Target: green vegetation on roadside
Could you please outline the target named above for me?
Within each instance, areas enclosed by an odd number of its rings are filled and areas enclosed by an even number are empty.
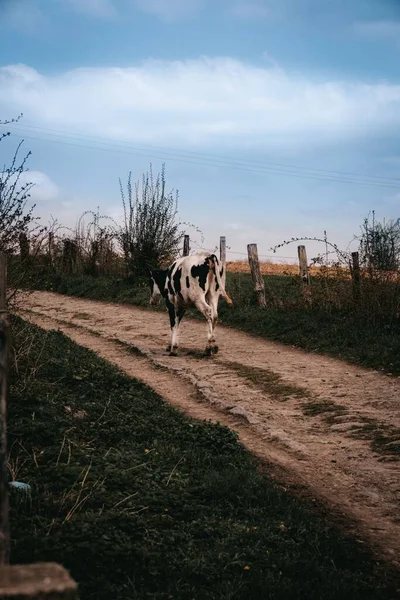
[[[217,425],[195,422],[173,409],[147,387],[127,377],[89,351],[78,346],[59,332],[46,332],[14,318],[13,335],[17,354],[12,378],[9,417],[10,470],[14,479],[31,484],[32,492],[28,498],[13,490],[11,500],[12,562],[57,561],[63,564],[80,584],[80,597],[89,600],[146,598],[159,599],[288,599],[387,600],[396,597],[388,573],[361,550],[356,541],[344,537],[319,514],[266,478],[230,430]]]
[[[299,283],[295,277],[269,275],[264,278],[270,291],[284,301],[284,307],[261,310],[255,305],[250,276],[246,274],[227,274],[227,289],[234,302],[233,308],[229,309],[222,299],[220,303],[220,323],[237,328],[255,335],[303,348],[309,351],[334,356],[362,366],[386,371],[395,374],[400,374],[400,321],[365,317],[368,306],[363,306],[363,313],[358,316],[344,309],[340,310],[330,309],[322,305],[326,296],[325,281],[314,278],[312,282],[315,302],[311,311],[298,303]],[[149,291],[146,280],[134,285],[127,280],[102,277],[78,276],[70,276],[37,269],[26,282],[26,286],[36,289],[49,290],[68,295],[148,307]],[[345,281],[335,288],[333,283],[329,289],[329,294],[346,297],[351,293],[349,282]],[[190,311],[195,318],[200,318],[196,311]]]

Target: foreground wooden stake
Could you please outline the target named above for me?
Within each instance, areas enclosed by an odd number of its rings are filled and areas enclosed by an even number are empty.
[[[184,256],[188,256],[190,251],[190,240],[189,235],[184,235],[183,255]]]
[[[252,279],[257,298],[257,302],[260,308],[265,308],[266,306],[265,287],[263,278],[262,278],[258,256],[257,244],[248,244],[247,248],[248,250],[248,257],[251,274]]]
[[[6,255],[0,251],[0,310],[5,311],[6,307],[6,296],[7,274],[7,266]]]
[[[26,599],[73,600],[78,600],[77,583],[72,579],[67,571],[60,565],[56,563],[35,563],[37,564],[24,565],[0,566],[0,598],[5,600],[10,598],[21,600]]]
[[[359,252],[352,252],[352,269],[351,269],[353,289],[353,298],[355,303],[359,303],[360,299],[360,291],[361,293],[360,284],[360,273]]]
[[[8,487],[7,448],[7,411],[8,389],[9,328],[9,325],[6,310],[6,287],[7,283],[6,270],[6,255],[0,252],[0,565],[9,563],[9,510]]]
[[[307,256],[306,249],[304,245],[300,245],[298,248],[299,265],[300,271],[300,275],[302,282],[302,292],[305,300],[309,305],[311,302],[311,295],[310,278],[309,274]]]

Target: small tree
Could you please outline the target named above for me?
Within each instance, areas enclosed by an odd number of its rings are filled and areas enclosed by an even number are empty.
[[[127,199],[120,179],[120,189],[124,213],[124,223],[120,230],[118,237],[124,256],[126,269],[128,276],[144,275],[149,268],[153,268],[174,258],[178,252],[183,237],[183,233],[180,229],[181,224],[178,220],[178,192],[166,192],[165,166],[163,163],[161,172],[154,178],[151,164],[150,171],[143,175],[141,188],[138,181],[133,192],[130,171],[127,184]]]
[[[368,215],[361,227],[360,246],[360,254],[362,262],[367,265],[372,269],[379,271],[395,271],[399,269],[400,263],[400,219],[380,222],[375,222],[375,211],[372,211],[372,221]]]
[[[10,166],[4,166],[0,173],[0,251],[4,251],[9,252],[14,250],[20,242],[22,236],[26,235],[29,226],[34,220],[33,212],[35,208],[35,204],[28,208],[27,204],[30,197],[30,191],[34,184],[29,182],[21,182],[22,174],[27,171],[26,164],[31,152],[27,153],[24,158],[19,159],[19,154],[23,141],[21,141],[17,147],[12,160]],[[0,121],[0,125],[6,125],[11,122],[17,122],[21,116],[11,121]],[[11,134],[7,132],[0,135],[0,143]]]
[[[106,215],[100,215],[98,207],[97,212],[89,211],[85,211],[79,219],[75,229],[74,241],[79,249],[83,270],[86,274],[95,275],[115,271],[115,262],[114,241],[116,234],[117,225],[112,218]],[[84,223],[87,216],[92,218],[88,224]],[[107,222],[102,224],[101,221]]]

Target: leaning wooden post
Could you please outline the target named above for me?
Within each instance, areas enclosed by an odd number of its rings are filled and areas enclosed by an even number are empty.
[[[187,235],[184,235],[183,254],[183,256],[188,256],[190,251],[190,245],[189,247],[190,239],[189,235],[185,234]]]
[[[360,299],[360,278],[361,280],[360,273],[359,252],[352,252],[352,266],[351,273],[352,277],[353,293],[353,297],[355,304],[359,303]]]
[[[0,252],[0,565],[8,564],[9,560],[9,514],[8,481],[7,440],[6,434],[7,426],[8,374],[9,342],[9,325],[6,310],[7,263],[5,254]]]
[[[248,252],[248,257],[251,274],[252,279],[257,298],[257,302],[260,308],[265,308],[266,306],[265,287],[263,278],[262,278],[258,256],[257,244],[248,244],[247,248]]]
[[[220,261],[223,268],[223,271],[222,282],[225,288],[226,278],[226,237],[224,236],[220,236]]]
[[[311,303],[311,297],[310,278],[309,274],[307,256],[306,249],[304,245],[300,245],[298,248],[299,265],[300,271],[300,275],[302,282],[302,291],[304,298],[308,304]]]

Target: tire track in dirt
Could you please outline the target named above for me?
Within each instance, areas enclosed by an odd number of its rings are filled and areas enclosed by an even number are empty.
[[[205,323],[187,320],[183,322],[181,338],[184,345],[178,358],[169,357],[165,350],[169,335],[169,322],[166,314],[125,306],[67,297],[47,292],[34,292],[24,300],[24,310],[20,314],[47,329],[60,329],[77,342],[92,349],[130,375],[141,380],[154,389],[169,402],[196,418],[218,421],[236,430],[241,440],[254,454],[284,470],[286,479],[306,486],[314,496],[329,504],[336,513],[344,514],[356,524],[356,529],[369,542],[379,555],[400,566],[400,484],[399,464],[390,453],[390,444],[380,452],[373,452],[370,440],[352,436],[355,427],[378,422],[383,427],[400,427],[400,379],[348,365],[343,362],[256,338],[232,329],[220,327],[216,331],[221,353],[212,359],[205,359],[200,352],[205,345]],[[329,406],[329,411],[318,414],[319,407]],[[309,406],[311,411],[310,416],[304,413]],[[313,406],[318,412],[313,416]]]

